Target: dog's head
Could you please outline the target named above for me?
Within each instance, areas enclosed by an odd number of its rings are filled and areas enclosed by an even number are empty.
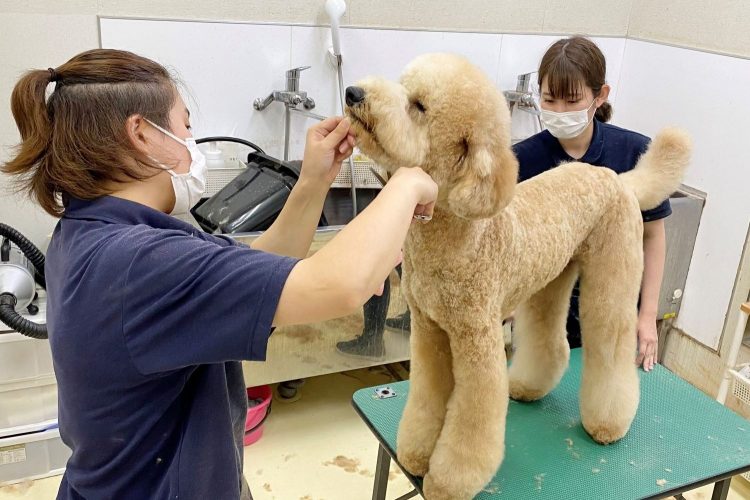
[[[510,114],[504,98],[482,71],[462,57],[450,54],[427,54],[419,57],[407,66],[398,84],[378,78],[367,78],[346,91],[347,110],[361,150],[391,172],[401,167],[420,167],[431,175],[441,188],[438,206],[466,219],[478,219],[494,216],[507,205],[512,196],[518,173],[518,165],[510,147]]]

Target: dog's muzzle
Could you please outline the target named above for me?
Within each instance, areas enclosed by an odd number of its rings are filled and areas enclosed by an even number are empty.
[[[348,106],[354,106],[361,103],[365,100],[365,92],[361,87],[351,86],[346,88],[345,95],[345,101]]]

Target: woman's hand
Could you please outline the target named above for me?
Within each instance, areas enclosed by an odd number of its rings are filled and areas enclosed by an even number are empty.
[[[423,221],[429,221],[432,217],[438,193],[438,186],[432,178],[419,167],[413,167],[409,168],[399,168],[389,180],[388,185],[398,185],[400,189],[404,189],[408,190],[414,194],[416,198],[416,206],[414,212],[414,218]]]
[[[648,372],[652,369],[657,362],[658,338],[655,319],[639,319],[638,326],[638,354],[636,360],[636,365],[642,365],[644,370]]]
[[[351,155],[355,144],[354,136],[350,131],[350,122],[347,118],[331,117],[308,129],[300,180],[322,185],[326,189],[328,189],[340,170],[342,162]]]
[[[296,184],[274,224],[252,243],[252,247],[258,250],[301,258],[307,255],[318,224],[327,194],[331,184],[338,173],[343,159],[350,155],[353,149],[354,141],[353,137],[349,132],[350,125],[348,120],[335,117],[325,120],[308,131],[300,179]]]

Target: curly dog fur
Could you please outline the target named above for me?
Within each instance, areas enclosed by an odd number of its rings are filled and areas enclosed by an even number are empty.
[[[365,97],[347,108],[362,151],[391,171],[401,167],[421,167],[437,181],[440,191],[432,222],[412,226],[404,248],[404,292],[412,313],[411,356],[411,390],[398,434],[398,460],[413,474],[424,477],[424,493],[429,500],[472,498],[493,476],[502,462],[508,396],[528,402],[545,396],[557,385],[567,367],[569,355],[565,326],[570,295],[576,279],[580,277],[583,356],[580,407],[583,426],[596,442],[609,443],[625,436],[638,408],[639,386],[635,363],[637,307],[643,264],[641,210],[653,208],[678,188],[691,151],[689,138],[677,129],[662,130],[633,171],[617,176],[612,170],[579,163],[569,163],[517,185],[518,165],[510,145],[510,113],[502,95],[480,70],[461,57],[447,54],[431,54],[417,58],[404,71],[399,84],[371,77],[359,83]],[[506,369],[501,320],[515,310],[517,347],[511,367]]]

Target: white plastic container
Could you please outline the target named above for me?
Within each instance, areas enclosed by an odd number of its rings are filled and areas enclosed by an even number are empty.
[[[54,376],[53,363],[49,341],[30,338],[16,332],[0,334],[0,386],[10,383],[25,381]]]
[[[32,424],[23,425],[14,427],[0,428],[0,438],[4,438],[8,437],[37,432],[41,429],[47,429],[56,428],[58,424],[58,420],[56,418],[45,421]]]
[[[36,379],[0,384],[0,429],[4,429],[37,424],[57,418],[58,403],[57,398],[57,385],[54,376],[50,377],[41,377]]]
[[[30,338],[14,331],[0,321],[0,386],[12,382],[16,382],[54,376],[51,351],[49,341]],[[44,290],[39,289],[39,298],[35,303],[39,309],[37,314],[30,315],[23,311],[22,317],[30,321],[40,324],[46,324],[46,295]]]
[[[734,379],[733,388],[733,395],[741,402],[745,405],[750,405],[750,379],[747,375],[750,370],[750,363],[739,364],[734,370],[728,370]],[[750,472],[745,472],[740,476],[747,481],[750,482]]]
[[[218,148],[216,142],[210,142],[208,148],[205,152],[206,162],[207,167],[209,170],[225,168],[225,164],[222,150]]]
[[[15,436],[0,438],[0,486],[14,483],[62,474],[72,451],[61,441],[59,429],[55,428],[46,430],[41,425],[36,432]]]

